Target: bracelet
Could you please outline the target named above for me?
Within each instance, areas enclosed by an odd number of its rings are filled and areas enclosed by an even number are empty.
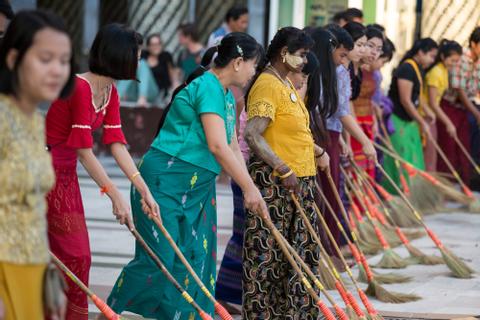
[[[132,181],[141,174],[140,173],[140,172],[138,171],[136,172],[130,176],[129,180],[130,178],[130,181],[134,182]]]
[[[290,169],[288,172],[283,175],[282,175],[278,177],[283,180],[284,179],[288,178],[290,176],[294,173],[293,170]]]
[[[324,150],[323,148],[322,151],[319,155],[315,156],[316,159],[321,158],[326,152],[325,148]]]

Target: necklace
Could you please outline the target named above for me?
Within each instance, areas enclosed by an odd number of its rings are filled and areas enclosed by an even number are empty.
[[[292,102],[296,103],[298,100],[297,96],[295,92],[296,91],[292,91],[292,86],[289,80],[284,80],[280,75],[278,71],[271,65],[270,65],[266,68],[274,74],[274,76],[278,78],[282,83],[290,89],[290,98]]]

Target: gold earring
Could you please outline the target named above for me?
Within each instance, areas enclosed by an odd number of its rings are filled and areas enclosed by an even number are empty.
[[[237,72],[240,70],[237,68],[234,69],[236,73]]]
[[[283,55],[282,62],[285,63],[286,63],[286,55]]]

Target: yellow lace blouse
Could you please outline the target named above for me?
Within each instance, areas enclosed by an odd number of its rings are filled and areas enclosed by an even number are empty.
[[[54,184],[54,174],[49,153],[45,149],[44,117],[36,113],[32,116],[28,116],[13,104],[11,100],[4,95],[0,95],[0,261],[21,264],[39,264],[48,262],[48,248],[46,222],[46,194]]]
[[[314,154],[314,141],[309,126],[309,114],[303,102],[297,93],[295,89],[288,87],[284,84],[275,76],[267,73],[262,73],[251,88],[248,98],[248,120],[256,116],[270,118],[271,122],[265,131],[263,135],[269,145],[279,158],[283,160],[294,172],[299,177],[314,176],[316,173],[316,168]]]

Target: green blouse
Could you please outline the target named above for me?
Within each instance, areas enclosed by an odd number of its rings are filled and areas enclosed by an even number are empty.
[[[223,87],[215,75],[210,72],[205,72],[204,74],[193,81],[185,88],[178,93],[175,98],[168,113],[163,126],[159,134],[152,143],[152,147],[164,152],[177,158],[213,172],[219,174],[222,168],[210,151],[209,151],[204,130],[200,116],[205,113],[213,113],[218,115],[224,120],[226,133],[227,141],[230,144],[235,128],[235,101],[233,95],[230,90],[225,92]]]

